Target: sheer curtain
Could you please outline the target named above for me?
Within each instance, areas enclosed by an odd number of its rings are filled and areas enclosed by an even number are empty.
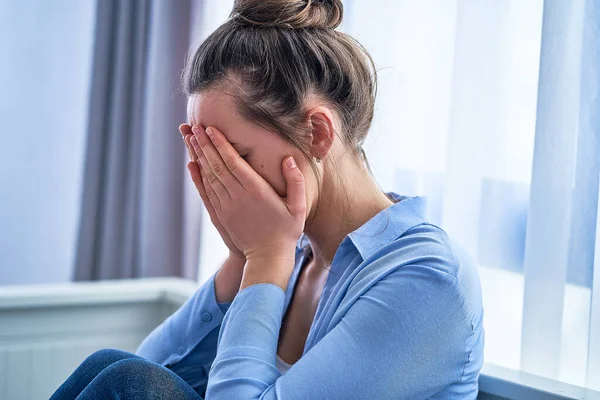
[[[594,243],[598,204],[599,122],[597,118],[598,28],[594,1],[559,2],[550,0],[454,1],[380,1],[366,3],[358,1],[351,2],[345,29],[365,45],[377,62],[381,88],[376,119],[366,148],[382,185],[406,194],[429,195],[431,216],[473,255],[479,265],[485,306],[486,362],[528,372],[582,386],[599,384],[593,338],[600,336],[599,326],[590,326]]]
[[[595,1],[525,0],[376,0],[368,1],[345,1],[344,31],[358,39],[373,56],[378,70],[379,86],[375,119],[364,148],[381,187],[404,194],[429,196],[429,216],[470,252],[478,264],[484,298],[486,337],[485,362],[600,390],[600,242],[598,215],[600,144],[600,121],[598,117],[599,31],[600,15]],[[199,276],[202,281],[212,274],[227,254],[208,218],[203,218]],[[201,39],[224,20],[231,9],[231,1],[204,1],[199,9],[202,29],[192,36]]]

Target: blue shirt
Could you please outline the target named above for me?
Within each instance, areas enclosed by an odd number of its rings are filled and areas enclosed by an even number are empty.
[[[152,332],[138,348],[137,354],[171,368],[207,400],[266,399],[300,400],[315,399],[475,399],[478,391],[478,376],[483,363],[484,336],[481,291],[477,270],[471,258],[440,228],[429,222],[425,216],[426,198],[400,196],[395,193],[388,193],[396,202],[344,238],[335,254],[301,358],[283,376],[276,367],[276,354],[281,323],[289,304],[305,254],[302,249],[303,235],[298,242],[295,267],[286,291],[271,283],[254,284],[239,291],[232,303],[216,303],[214,291],[214,275],[179,309]]]

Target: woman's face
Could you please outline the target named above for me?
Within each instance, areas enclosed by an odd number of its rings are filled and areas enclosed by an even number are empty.
[[[310,211],[310,200],[315,183],[308,163],[301,152],[275,133],[266,130],[243,119],[235,109],[233,99],[230,95],[217,91],[213,91],[194,95],[189,98],[187,110],[189,124],[206,127],[213,126],[220,130],[235,149],[258,174],[268,182],[281,197],[286,197],[286,184],[282,172],[282,161],[287,156],[292,155],[304,175],[307,195],[307,205]]]

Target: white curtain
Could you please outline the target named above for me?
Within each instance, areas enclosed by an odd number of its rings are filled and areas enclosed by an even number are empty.
[[[372,55],[378,68],[379,88],[375,119],[364,148],[382,188],[408,195],[427,195],[431,219],[446,229],[455,240],[468,249],[478,264],[484,298],[486,338],[485,362],[600,390],[600,241],[598,215],[600,147],[599,88],[599,12],[595,0],[369,0],[345,1],[344,31],[358,39]],[[201,282],[213,273],[227,254],[208,218],[203,217],[199,275]],[[200,30],[193,36],[200,40],[226,18],[233,2],[217,0],[198,2]]]

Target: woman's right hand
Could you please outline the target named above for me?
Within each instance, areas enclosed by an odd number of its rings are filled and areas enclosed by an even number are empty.
[[[187,147],[190,158],[190,162],[188,162],[187,167],[193,181],[209,214],[211,221],[218,231],[224,242],[229,249],[230,253],[229,258],[238,259],[245,262],[245,256],[233,243],[227,232],[221,224],[208,198],[204,187],[202,181],[201,171],[199,167],[197,155],[189,139],[194,135],[189,124],[180,124],[179,129]]]

